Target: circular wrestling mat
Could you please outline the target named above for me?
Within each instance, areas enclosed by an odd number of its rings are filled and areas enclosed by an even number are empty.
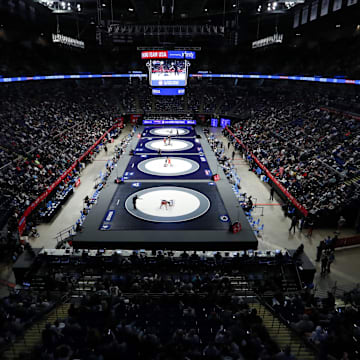
[[[190,133],[191,132],[187,129],[181,128],[155,128],[157,129],[152,129],[150,130],[150,134],[154,135],[163,136],[177,136],[186,135]]]
[[[137,166],[140,171],[147,174],[157,176],[178,176],[187,175],[196,172],[201,167],[196,161],[189,159],[184,158],[162,157],[158,158],[148,159],[140,162]],[[170,161],[170,166],[167,162],[168,158]]]
[[[167,141],[165,144],[163,139],[159,140],[153,140],[146,143],[145,146],[147,149],[157,151],[160,149],[163,151],[183,151],[191,149],[194,146],[191,142],[183,140],[171,139],[170,145],[167,145]]]
[[[210,201],[206,196],[199,192],[189,188],[170,186],[160,186],[141,190],[128,197],[125,202],[125,209],[132,215],[143,220],[155,222],[180,222],[192,220],[201,216],[207,212],[210,206]],[[133,207],[132,199],[136,194],[139,198],[136,203],[137,208],[136,211]]]

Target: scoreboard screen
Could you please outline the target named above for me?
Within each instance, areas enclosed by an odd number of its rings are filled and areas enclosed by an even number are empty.
[[[186,86],[187,80],[187,72],[185,60],[175,60],[165,59],[163,60],[150,60],[151,66],[151,71],[150,86]]]
[[[189,60],[193,60],[197,57],[195,51],[175,50],[157,50],[155,51],[143,51],[141,54],[141,58],[147,61],[146,66],[148,67],[149,75],[149,84],[153,87],[184,87],[187,85],[188,71],[190,64]]]

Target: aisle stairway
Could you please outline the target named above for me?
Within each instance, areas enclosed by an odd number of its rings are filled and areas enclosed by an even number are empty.
[[[249,304],[251,308],[257,309],[257,314],[262,318],[263,324],[267,330],[270,336],[277,344],[282,350],[288,345],[291,347],[292,353],[297,359],[302,360],[316,360],[317,358],[313,351],[307,348],[300,338],[290,329],[286,326],[264,306],[258,303]]]
[[[355,177],[351,179],[344,182],[347,185],[355,184],[356,185],[360,185],[360,176],[356,176],[358,177]]]
[[[16,340],[14,344],[6,351],[2,355],[0,354],[1,359],[7,360],[14,359],[20,359],[22,358],[21,354],[30,353],[35,346],[41,343],[42,336],[42,332],[45,328],[46,324],[49,323],[53,324],[57,320],[63,319],[68,317],[68,311],[70,304],[66,303],[58,306],[54,309],[48,314],[43,317],[40,321],[33,324],[30,328],[26,330],[24,336]]]
[[[151,99],[151,111],[152,113],[156,112],[156,96],[152,96]]]
[[[217,102],[216,107],[214,113],[218,114],[220,111],[222,105],[223,105],[225,101],[226,100],[222,99],[221,100]]]

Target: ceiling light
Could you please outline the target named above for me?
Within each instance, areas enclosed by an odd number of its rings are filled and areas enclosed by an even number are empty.
[[[135,10],[132,8],[128,8],[129,11],[132,12]]]
[[[341,26],[342,25],[338,24],[337,23],[336,28],[340,28]]]
[[[209,10],[206,8],[205,7],[204,12],[207,12]]]

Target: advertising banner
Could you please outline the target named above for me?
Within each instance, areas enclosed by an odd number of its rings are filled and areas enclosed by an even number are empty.
[[[310,21],[312,21],[316,20],[317,16],[318,6],[318,2],[316,1],[317,2],[313,2],[311,6]]]

